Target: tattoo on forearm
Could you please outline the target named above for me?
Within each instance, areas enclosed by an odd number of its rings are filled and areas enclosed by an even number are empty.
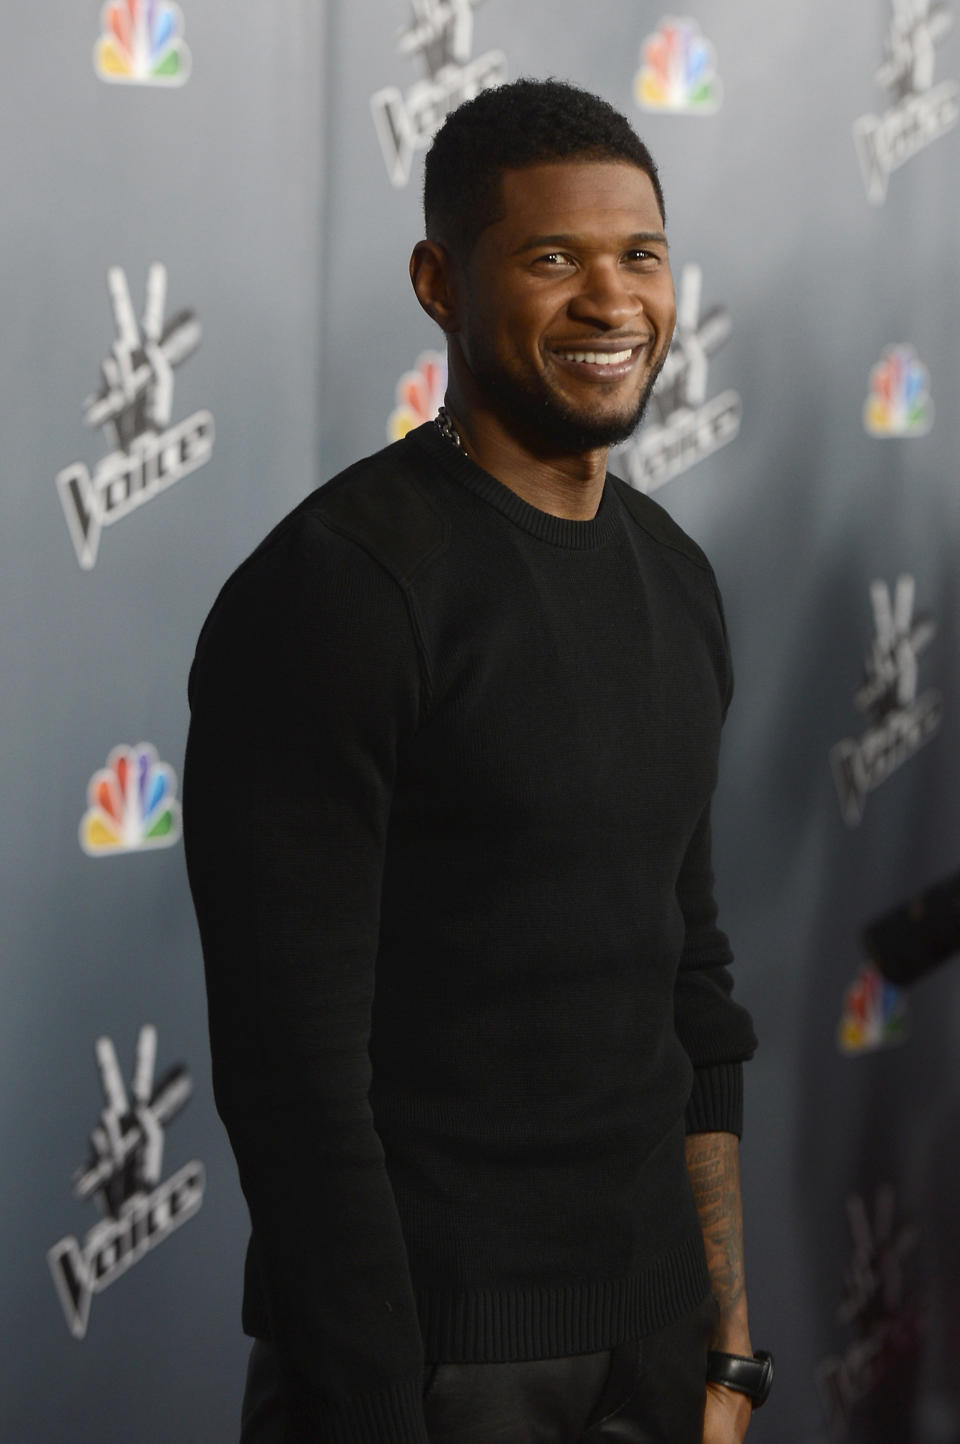
[[[708,1133],[687,1136],[687,1165],[699,1214],[713,1291],[722,1316],[729,1316],[743,1300],[745,1290],[738,1141],[733,1135]]]

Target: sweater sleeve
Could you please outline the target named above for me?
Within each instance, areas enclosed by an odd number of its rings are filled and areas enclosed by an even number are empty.
[[[685,941],[675,987],[675,1026],[694,1068],[694,1082],[686,1113],[687,1133],[715,1131],[742,1133],[743,1095],[742,1063],[752,1056],[758,1044],[749,1012],[732,999],[733,980],[728,966],[734,959],[727,935],[718,927],[711,845],[711,811],[709,802],[699,819],[687,849],[678,880],[677,897],[685,922]],[[718,644],[721,665],[722,715],[725,720],[733,694],[733,677],[728,636],[720,591],[711,570],[710,576],[720,629]]]
[[[742,1062],[751,1057],[757,1045],[750,1014],[731,997],[733,982],[728,966],[733,958],[728,939],[718,926],[711,860],[710,806],[702,815],[687,850],[676,890],[685,923],[685,941],[675,985],[675,1028],[694,1068],[694,1083],[686,1114],[687,1132],[726,1131],[740,1135],[742,1127]]]
[[[248,561],[225,587],[201,635],[191,678],[191,722],[184,776],[184,846],[204,952],[215,1099],[233,1148],[252,1221],[254,1248],[291,1422],[285,1439],[328,1444],[427,1444],[422,1408],[423,1350],[403,1236],[370,1105],[369,1043],[385,836],[398,751],[416,727],[422,673],[403,594],[397,583],[365,552],[309,517],[294,515]]]

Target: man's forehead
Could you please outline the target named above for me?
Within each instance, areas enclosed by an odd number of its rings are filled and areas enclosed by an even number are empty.
[[[663,234],[663,223],[654,186],[648,173],[630,162],[610,159],[585,158],[547,162],[502,172],[500,215],[497,224],[508,229],[535,227],[537,232],[563,234],[571,230],[595,230],[616,221],[618,229]]]

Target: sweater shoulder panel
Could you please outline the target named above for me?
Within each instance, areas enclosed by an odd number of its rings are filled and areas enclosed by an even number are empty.
[[[355,542],[389,571],[402,586],[407,587],[420,567],[443,550],[448,541],[449,523],[429,498],[419,476],[423,464],[405,439],[350,466],[312,494],[307,503],[310,514],[337,532]]]
[[[719,621],[723,659],[723,713],[725,717],[730,704],[733,690],[733,678],[727,629],[722,598],[712,565],[700,546],[679,526],[661,505],[610,473],[609,478],[626,511],[636,523],[653,541],[690,562],[706,581]]]
[[[450,525],[429,498],[415,451],[402,441],[358,461],[309,494],[276,525],[224,583],[202,627],[187,690],[192,702],[198,663],[217,632],[241,635],[251,616],[263,619],[263,614],[297,616],[299,627],[321,624],[333,614],[329,605],[321,605],[317,578],[325,577],[328,604],[335,593],[341,600],[360,586],[364,558],[387,582],[388,591],[399,602],[418,654],[426,701],[432,694],[432,674],[410,584],[421,565],[444,550]],[[362,611],[378,631],[389,608],[388,595],[369,578]]]
[[[656,542],[684,556],[695,565],[712,576],[712,569],[704,552],[682,529],[662,506],[615,476],[610,474],[616,492],[634,521]]]

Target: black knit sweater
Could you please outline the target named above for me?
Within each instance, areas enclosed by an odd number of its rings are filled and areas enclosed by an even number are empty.
[[[225,586],[203,630],[191,679],[192,718],[184,781],[185,841],[206,966],[216,1102],[230,1134],[253,1224],[243,1306],[246,1331],[277,1341],[291,1416],[290,1438],[350,1444],[425,1444],[421,1391],[423,1360],[502,1361],[599,1350],[658,1328],[696,1304],[710,1287],[684,1156],[684,1131],[740,1130],[741,1063],[755,1047],[749,1016],[730,999],[729,944],[715,922],[708,812],[731,677],[720,599],[706,558],[657,504],[609,476],[594,520],[563,520],[531,507],[426,426],[319,488],[272,532]]]

